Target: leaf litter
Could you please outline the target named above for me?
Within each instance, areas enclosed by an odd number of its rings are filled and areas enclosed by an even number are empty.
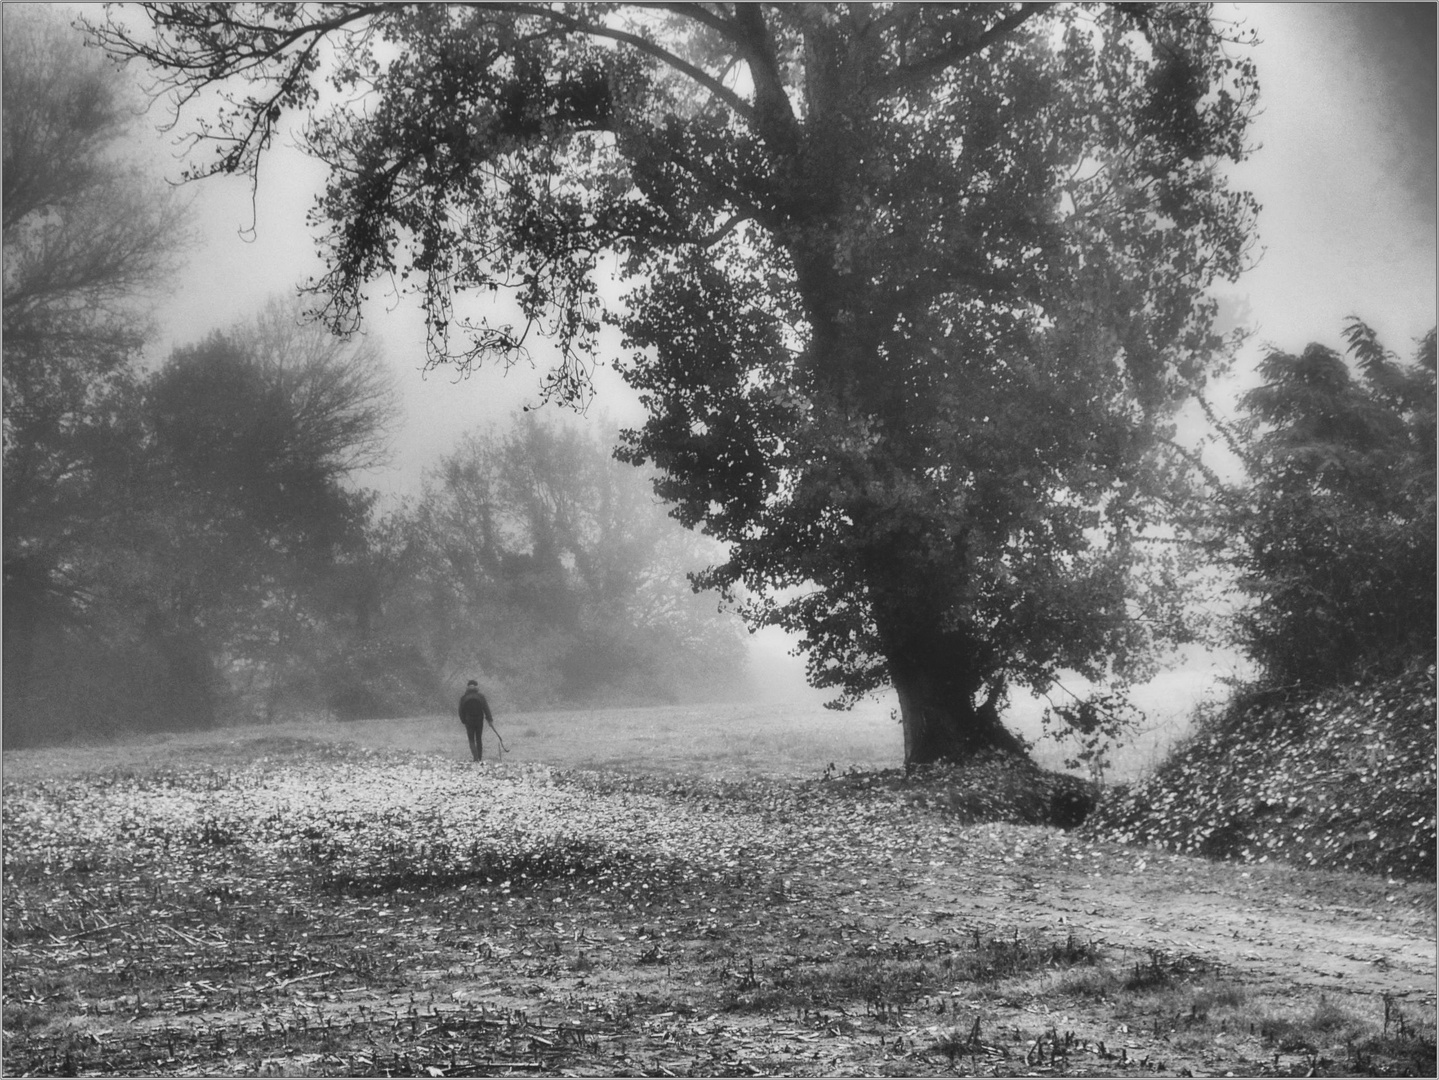
[[[1196,1050],[1180,1038],[1181,1018],[1116,1019],[1115,999],[1148,980],[1177,985],[1227,974],[1275,995],[1305,988],[1384,1002],[1385,1023],[1433,1024],[1432,888],[1352,875],[1222,866],[1017,823],[971,823],[942,780],[875,774],[799,782],[634,776],[517,765],[479,767],[413,754],[293,740],[218,766],[190,760],[5,784],[5,1067],[12,1074],[363,1075],[1090,1075],[1314,1069],[1317,1051],[1279,1049],[1250,1031]],[[1101,987],[1099,971],[1129,973]]]

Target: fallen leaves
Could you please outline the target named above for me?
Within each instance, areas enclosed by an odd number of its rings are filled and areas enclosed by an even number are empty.
[[[970,993],[1037,969],[1048,977],[1092,963],[1103,946],[1065,924],[1052,939],[974,917],[976,893],[1032,904],[1053,901],[1052,886],[1128,875],[1135,853],[1046,828],[1002,822],[963,826],[940,793],[955,777],[877,774],[860,782],[673,779],[468,763],[315,744],[228,765],[117,770],[5,785],[4,920],[6,1071],[452,1075],[501,1072],[691,1074],[944,1073],[943,1030],[1012,1005],[974,1003]],[[1051,1068],[1104,1068],[1096,1038],[1065,1044],[1023,1025],[952,1043],[970,1069]],[[940,875],[947,891],[941,908],[910,896],[916,881]],[[1146,879],[1171,872],[1163,858],[1151,860]]]
[[[1421,881],[1434,878],[1436,841],[1435,669],[1431,666],[1384,682],[1337,690],[1301,704],[1275,704],[1202,732],[1176,750],[1152,778],[1106,797],[1083,827],[1085,834],[1126,844],[1162,846],[1172,851],[1260,863],[1279,860],[1297,866],[1389,874]]]

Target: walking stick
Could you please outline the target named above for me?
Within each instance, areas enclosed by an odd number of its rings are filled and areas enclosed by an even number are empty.
[[[508,749],[504,742],[502,737],[493,723],[491,718],[489,725],[496,736],[502,752],[508,753]]]

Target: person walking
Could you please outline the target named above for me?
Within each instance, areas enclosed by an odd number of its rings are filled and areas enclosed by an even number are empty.
[[[466,730],[473,761],[481,761],[483,756],[482,741],[483,726],[487,721],[498,739],[498,731],[494,727],[492,714],[486,698],[480,691],[476,680],[470,680],[459,702],[459,716]]]

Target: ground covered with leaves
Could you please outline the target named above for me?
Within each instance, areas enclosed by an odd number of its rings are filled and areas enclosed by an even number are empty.
[[[316,741],[262,738],[205,749],[189,745],[147,764],[41,774],[8,768],[4,796],[4,1068],[8,1074],[327,1075],[1107,1075],[1122,1074],[1433,1075],[1434,887],[1371,876],[1232,866],[1081,838],[1023,816],[1065,808],[1067,785],[1058,782],[1009,821],[988,821],[1001,795],[957,794],[955,776],[879,774],[735,782],[472,763]],[[1028,791],[1034,777],[1001,782]]]
[[[1297,702],[1238,699],[1228,712],[1171,753],[1161,768],[1141,784],[1111,792],[1085,824],[1088,835],[1126,843],[1156,845],[1172,851],[1258,863],[1278,860],[1300,866],[1363,871],[1431,881],[1435,878],[1436,817],[1435,667],[1428,666],[1382,682],[1345,688]]]

